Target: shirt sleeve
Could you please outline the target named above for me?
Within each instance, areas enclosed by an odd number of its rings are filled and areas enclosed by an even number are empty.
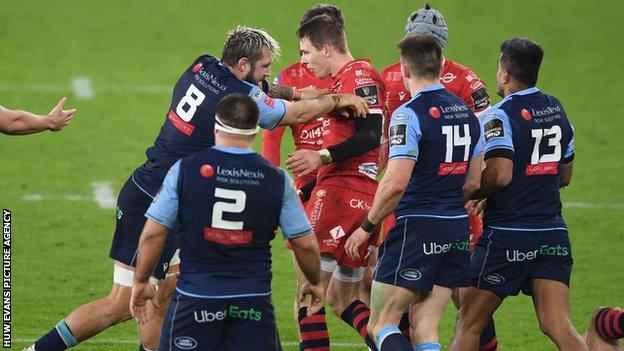
[[[481,118],[481,123],[483,131],[483,153],[487,153],[494,150],[505,149],[514,152],[514,148],[512,136],[512,131],[507,114],[502,110],[492,108]]]
[[[473,153],[472,158],[475,158],[479,156],[483,153],[484,141],[484,136],[483,127],[480,122],[479,125],[479,137],[477,140]]]
[[[258,86],[252,85],[249,95],[256,103],[260,111],[259,126],[265,129],[273,129],[279,125],[285,115],[286,109],[286,105],[284,101],[280,99],[274,99],[265,94]]]
[[[292,179],[288,174],[288,173],[282,170],[284,174],[284,190],[283,201],[279,220],[279,224],[282,230],[283,235],[285,239],[293,239],[304,235],[312,231],[311,225],[306,215],[303,210],[301,203],[296,193],[295,187]]]
[[[416,160],[418,159],[419,151],[419,142],[422,135],[418,118],[414,111],[405,107],[401,107],[396,110],[391,117],[388,135],[389,145],[389,160],[406,158]]]
[[[571,127],[571,133],[570,142],[569,142],[565,152],[564,157],[563,163],[568,163],[572,161],[574,157],[574,128],[571,124],[570,129]]]
[[[177,186],[178,182],[179,174],[180,161],[177,161],[170,169],[164,180],[161,188],[148,209],[145,216],[170,229],[173,227],[177,219],[179,203],[179,199]]]
[[[485,84],[473,71],[469,71],[466,75],[464,81],[464,89],[462,89],[462,98],[470,107],[475,113],[484,111],[486,109],[490,106],[490,98]]]

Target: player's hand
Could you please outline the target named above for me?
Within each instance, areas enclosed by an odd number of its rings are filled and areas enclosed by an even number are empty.
[[[358,96],[353,95],[349,94],[333,94],[332,96],[335,102],[335,109],[343,109],[347,108],[353,111],[353,115],[361,117],[365,117],[369,110],[366,100]]]
[[[485,199],[481,200],[470,200],[466,202],[465,207],[469,215],[482,215],[486,201]]]
[[[360,255],[359,253],[359,249],[361,245],[368,241],[372,233],[365,232],[362,228],[358,228],[357,230],[352,233],[348,239],[345,244],[345,251],[349,257],[355,260],[359,259]]]
[[[287,168],[299,177],[304,176],[316,170],[322,166],[321,156],[317,151],[313,150],[304,149],[300,149],[292,153],[286,161]]]
[[[48,129],[52,131],[60,131],[65,125],[69,124],[75,113],[78,109],[63,110],[64,105],[67,101],[67,97],[63,97],[59,102],[50,112],[46,118],[49,125]]]
[[[301,286],[299,293],[299,302],[302,303],[309,297],[311,297],[311,302],[307,309],[307,315],[310,316],[317,313],[324,305],[325,293],[324,289],[321,283],[315,285],[311,285],[308,281]]]
[[[147,309],[146,305],[148,300],[150,300],[155,297],[156,292],[156,288],[146,282],[147,283],[134,282],[134,284],[131,292],[130,305],[130,311],[132,315],[137,321],[140,324],[145,324],[148,322]]]
[[[324,95],[330,94],[331,90],[329,89],[317,89],[313,87],[306,87],[308,88],[297,89],[300,93],[300,99],[298,100],[311,99],[316,99]]]

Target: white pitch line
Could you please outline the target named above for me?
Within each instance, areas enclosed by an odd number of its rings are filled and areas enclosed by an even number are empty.
[[[619,203],[597,203],[577,201],[571,201],[563,203],[564,207],[569,208],[592,209],[624,209],[624,204]]]
[[[81,83],[80,79],[87,79],[91,95],[91,97],[84,97],[87,99],[93,98],[94,94],[93,89],[93,85],[87,77],[78,77],[71,81],[70,86],[58,85],[25,85],[0,83],[0,92],[10,92],[14,93],[29,92],[66,94],[73,91],[78,98],[84,98],[80,95],[84,93],[80,85],[85,83]],[[167,95],[172,93],[172,86],[131,86],[109,85],[98,86],[98,92],[105,93],[141,94]]]
[[[88,77],[74,77],[71,83],[73,91],[77,98],[82,99],[92,99],[94,96],[93,87],[92,89],[91,79]]]
[[[112,182],[99,181],[93,182],[91,184],[93,191],[93,197],[98,204],[100,208],[105,209],[114,209],[116,204],[116,200],[113,191],[111,183]]]
[[[97,339],[93,340],[89,340],[82,343],[89,344],[138,344],[140,340],[136,339]],[[360,346],[364,351],[366,346],[361,343],[337,342],[331,342],[331,347],[342,348],[351,348]],[[17,338],[12,340],[13,342],[26,343],[31,343],[36,341],[36,339],[21,338]],[[293,341],[284,341],[286,342],[281,342],[282,346],[299,346],[299,342]]]

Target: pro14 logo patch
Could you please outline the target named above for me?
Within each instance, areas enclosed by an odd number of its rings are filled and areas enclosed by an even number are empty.
[[[484,131],[485,141],[488,141],[494,138],[504,137],[504,132],[503,121],[497,117],[487,122],[484,126]]]
[[[371,106],[379,105],[378,88],[376,85],[368,85],[358,88],[357,87],[354,91],[355,95],[359,96],[365,99],[368,105]]]
[[[390,127],[389,130],[389,140],[390,146],[406,146],[406,134],[407,124],[398,124]]]

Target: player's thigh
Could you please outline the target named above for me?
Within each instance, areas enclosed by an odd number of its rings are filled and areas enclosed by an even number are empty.
[[[522,233],[487,228],[477,243],[475,249],[470,258],[470,285],[480,289],[488,290],[502,297],[512,295],[517,295],[526,284],[529,278],[533,262],[537,256],[536,252],[540,241],[533,236]]]
[[[470,255],[469,251],[470,247],[469,230],[468,219],[455,219],[453,220],[446,220],[438,226],[440,232],[437,236],[436,241],[442,241],[438,244],[430,243],[429,252],[435,255],[443,255],[443,260],[438,270],[435,280],[436,285],[453,289],[469,286],[470,280],[470,272],[465,268],[470,266]],[[444,237],[448,238],[444,241],[439,240]],[[436,252],[443,251],[440,253]]]
[[[568,286],[561,282],[547,279],[542,279],[538,278],[532,280],[532,296],[536,313],[539,321],[542,326],[548,329],[563,327],[569,323],[569,291]]]
[[[439,319],[450,301],[452,296],[453,290],[446,287],[435,285],[432,291],[421,300],[414,301],[410,306],[409,310],[410,314],[410,324],[415,324],[424,319]]]
[[[472,287],[462,289],[460,297],[460,308],[457,323],[457,330],[468,331],[472,331],[480,334],[495,311],[501,305],[503,298],[491,291]]]
[[[338,265],[332,274],[330,287],[327,291],[327,298],[329,302],[335,310],[337,309],[341,312],[351,303],[357,299],[358,299],[358,293],[365,271],[365,267],[350,268]]]
[[[529,275],[529,279],[545,279],[560,282],[569,288],[571,274],[573,263],[572,252],[568,235],[566,231],[559,231],[540,234],[541,238],[538,246],[537,257],[533,263],[531,271]],[[531,294],[531,286],[535,284],[527,284],[527,288],[524,293]]]
[[[228,308],[226,327],[224,331],[225,341],[225,349],[229,351],[245,351],[249,350],[266,351],[274,351],[279,350],[280,343],[276,325],[274,311],[270,296],[262,296],[258,297],[248,297],[231,299]]]
[[[173,296],[163,323],[158,350],[163,351],[193,350],[220,351],[225,350],[224,345],[224,340],[222,335],[228,311],[228,301],[223,299],[194,299],[177,293]]]
[[[376,335],[384,326],[393,325],[398,325],[402,316],[408,309],[411,303],[420,297],[421,292],[415,291],[398,286],[382,283],[377,281],[373,281],[371,293],[371,314],[369,322],[369,331],[372,335]]]

